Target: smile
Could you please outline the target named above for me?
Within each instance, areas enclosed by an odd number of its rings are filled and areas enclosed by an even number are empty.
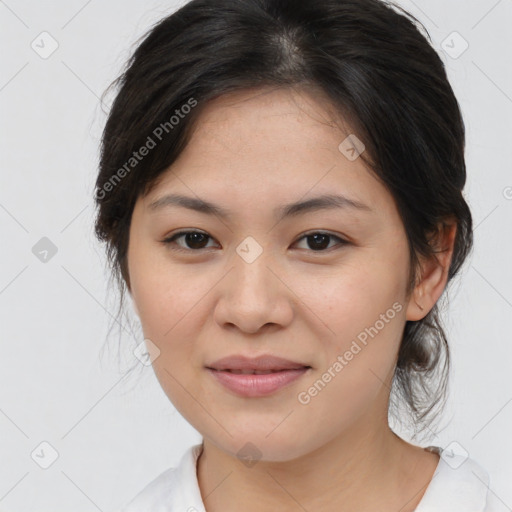
[[[208,367],[207,370],[214,379],[227,389],[240,396],[247,397],[261,397],[273,394],[296,381],[312,368],[310,367],[301,367],[303,368],[276,370],[216,370]]]

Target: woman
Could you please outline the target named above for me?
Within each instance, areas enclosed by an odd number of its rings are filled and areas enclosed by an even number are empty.
[[[116,84],[119,88],[104,131],[96,197],[98,208],[96,233],[107,245],[109,258],[122,290],[127,287],[141,321],[149,360],[169,400],[203,437],[203,443],[189,448],[178,466],[163,473],[136,496],[124,511],[247,511],[302,510],[413,511],[496,511],[486,472],[472,459],[435,447],[421,447],[403,440],[389,427],[388,412],[401,422],[405,404],[415,431],[427,430],[444,402],[449,364],[448,344],[438,316],[437,302],[472,248],[472,218],[462,193],[466,178],[463,119],[440,58],[406,12],[377,0],[193,0],[152,28],[135,52]]]

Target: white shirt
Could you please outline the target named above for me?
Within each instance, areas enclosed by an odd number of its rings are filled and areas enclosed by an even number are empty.
[[[472,459],[457,455],[441,457],[435,472],[415,512],[499,512],[509,510],[489,488],[489,475]],[[191,447],[185,452],[176,468],[169,468],[151,482],[126,506],[119,512],[206,512],[201,496],[197,478],[196,466],[198,458],[202,450],[202,443]],[[441,448],[431,447],[430,449],[442,453]]]

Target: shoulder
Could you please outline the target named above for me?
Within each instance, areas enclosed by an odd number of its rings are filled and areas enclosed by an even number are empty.
[[[473,459],[439,449],[440,458],[438,466],[424,495],[415,512],[502,512],[503,508],[499,500],[490,487],[490,478],[487,472]]]
[[[167,512],[168,508],[164,508],[164,504],[168,504],[172,497],[174,490],[178,487],[177,468],[169,468],[148,484],[123,508],[118,512],[141,512],[145,511],[158,512]]]
[[[196,462],[202,450],[202,443],[190,447],[186,450],[177,466],[168,469],[163,472],[142,489],[125,507],[118,512],[205,512],[198,484],[196,470]]]

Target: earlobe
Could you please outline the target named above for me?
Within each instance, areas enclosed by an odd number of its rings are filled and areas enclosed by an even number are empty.
[[[440,227],[436,237],[432,240],[435,245],[434,254],[427,260],[422,260],[421,265],[421,278],[417,283],[412,293],[407,307],[406,316],[406,320],[417,321],[425,317],[428,313],[435,305],[445,288],[448,280],[448,274],[453,253],[457,225],[454,223],[449,224],[443,223]]]
[[[421,289],[417,286],[412,293],[407,307],[406,316],[406,320],[411,321],[419,321],[428,314],[424,305],[422,305],[422,301],[420,297],[417,296],[421,294]]]

